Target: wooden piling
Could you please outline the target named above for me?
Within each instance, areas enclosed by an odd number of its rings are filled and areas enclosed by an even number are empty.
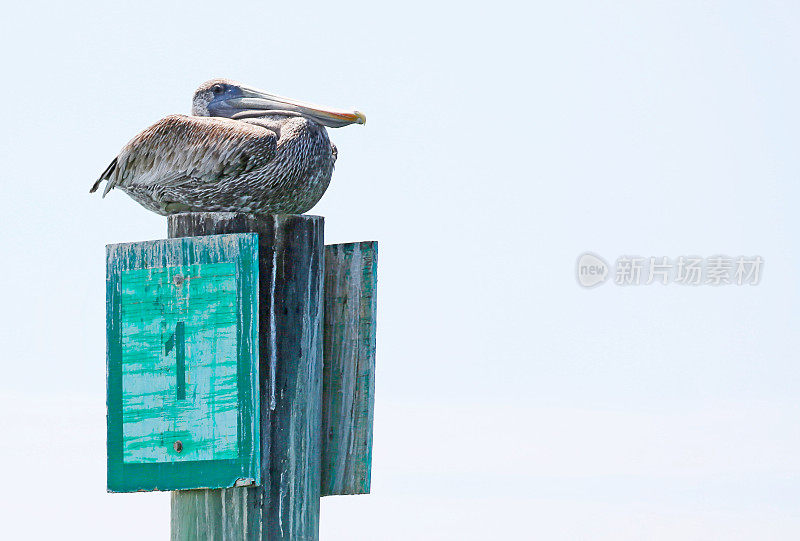
[[[320,466],[321,461],[323,324],[323,217],[302,215],[258,216],[235,213],[187,213],[170,216],[168,220],[169,237],[176,237],[253,232],[259,234],[259,324],[261,415],[261,486],[210,490],[177,491],[172,493],[171,514],[171,540],[210,540],[317,541],[319,536]]]

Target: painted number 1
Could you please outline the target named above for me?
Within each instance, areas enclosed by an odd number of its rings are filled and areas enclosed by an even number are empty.
[[[176,322],[174,333],[170,336],[165,345],[165,355],[169,355],[174,347],[176,350],[176,385],[177,399],[182,400],[186,399],[185,368],[185,322]]]

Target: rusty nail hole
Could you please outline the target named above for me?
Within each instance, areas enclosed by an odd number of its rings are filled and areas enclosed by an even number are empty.
[[[173,277],[173,282],[175,286],[181,286],[184,281],[184,276],[183,276],[179,274]]]
[[[179,453],[182,451],[183,447],[182,442],[180,441],[175,441],[173,445],[175,451]]]

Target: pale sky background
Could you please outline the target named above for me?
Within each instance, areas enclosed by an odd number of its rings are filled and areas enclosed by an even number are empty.
[[[166,221],[117,192],[102,200],[87,189],[126,142],[139,131],[167,114],[189,111],[191,94],[204,80],[223,75],[288,97],[365,111],[368,124],[330,131],[340,151],[333,183],[313,213],[326,216],[326,241],[379,240],[379,314],[373,495],[322,500],[321,540],[791,540],[800,538],[800,423],[798,191],[800,128],[800,11],[794,2],[754,1],[471,3],[327,1],[315,3],[137,2],[8,2],[1,11],[0,44],[4,77],[0,138],[4,309],[0,313],[3,360],[0,381],[0,537],[7,539],[168,539],[169,494],[111,495],[105,493],[105,244],[166,237]],[[578,287],[575,259],[587,249],[602,256],[761,255],[765,262],[761,285],[687,288],[676,285]]]

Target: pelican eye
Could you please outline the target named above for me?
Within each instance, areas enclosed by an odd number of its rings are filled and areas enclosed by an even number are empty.
[[[212,88],[212,91],[214,95],[218,95],[223,94],[224,90],[223,86],[219,84],[215,84]]]

